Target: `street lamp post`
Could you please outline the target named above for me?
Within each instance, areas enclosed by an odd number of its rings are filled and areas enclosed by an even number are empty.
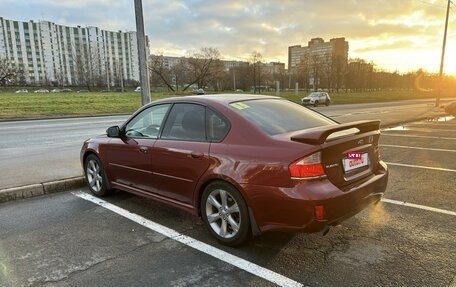
[[[437,90],[437,94],[435,106],[439,108],[440,97],[441,93],[441,89],[443,78],[443,72],[444,60],[446,43],[446,39],[448,26],[449,14],[451,0],[448,0],[447,8],[446,13],[446,17],[445,24],[443,41],[441,58],[439,74],[439,78]]]

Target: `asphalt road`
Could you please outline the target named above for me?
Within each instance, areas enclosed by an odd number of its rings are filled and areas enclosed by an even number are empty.
[[[109,205],[96,198],[93,203],[81,197],[88,193],[86,188],[41,197],[0,204],[0,286],[270,286],[317,286],[456,286],[456,147],[456,119],[448,117],[439,121],[423,121],[383,131],[380,142],[382,159],[389,163],[390,179],[384,201],[367,209],[331,230],[328,235],[275,233],[265,234],[238,248],[229,248],[219,245],[209,234],[199,220],[183,212],[152,201],[121,192],[107,198]],[[169,238],[161,234],[166,232],[154,225],[156,222],[177,232]],[[202,242],[214,248],[205,253],[192,248]],[[239,268],[232,265],[245,259],[249,264]],[[265,267],[271,276],[260,277],[264,274]],[[233,256],[234,260],[231,264],[224,262]]]
[[[121,124],[128,116],[110,116],[106,117],[95,117],[37,120],[17,121],[0,122],[0,171],[0,189],[68,178],[82,175],[82,169],[79,159],[79,152],[84,140],[94,135],[103,134],[109,126]]]
[[[107,117],[98,117],[18,121],[0,121],[0,176],[0,189],[52,181],[74,177],[82,175],[82,170],[79,160],[79,152],[83,141],[92,136],[104,133],[109,126],[121,124],[128,116],[111,116]],[[413,120],[419,118],[441,114],[443,112],[435,111],[433,100],[413,100],[385,103],[346,105],[340,105],[312,108],[341,122],[346,122],[364,119],[380,119],[383,127],[395,123]]]
[[[383,130],[380,142],[382,159],[389,164],[390,178],[384,201],[367,209],[330,231],[328,235],[275,233],[265,234],[238,248],[229,248],[219,245],[205,229],[200,220],[186,213],[152,201],[121,192],[107,198],[107,204],[99,199],[88,200],[87,188],[0,204],[0,287],[21,286],[276,286],[445,286],[456,287],[456,119],[448,117],[436,121],[421,121]],[[14,169],[23,168],[21,173],[26,177],[35,174],[59,173],[59,156],[67,157],[67,165],[74,159],[67,155],[76,153],[75,168],[80,169],[78,159],[80,141],[88,136],[84,132],[92,134],[102,133],[106,127],[122,121],[122,117],[93,118],[4,123],[0,124],[1,140],[0,163],[24,160],[25,166],[10,164],[11,172],[2,165],[1,181],[15,175]],[[364,107],[334,106],[317,108],[343,122],[351,116],[368,118],[385,116],[390,121],[400,114],[417,114],[419,109],[429,109],[427,103],[402,103],[391,107],[370,105]],[[55,157],[53,163],[29,161],[28,153],[40,157],[41,149],[50,151]],[[410,112],[411,105],[417,105],[415,112]]]

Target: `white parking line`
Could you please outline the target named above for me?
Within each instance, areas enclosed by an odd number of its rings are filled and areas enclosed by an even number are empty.
[[[425,169],[441,171],[454,172],[456,172],[456,170],[452,169],[441,168],[435,167],[431,167],[423,166],[413,165],[397,163],[385,162],[387,165],[396,166],[408,167],[415,168]]]
[[[81,191],[76,192],[72,192],[72,194],[86,200],[94,203],[126,218],[163,235],[204,253],[241,269],[275,284],[279,286],[302,286],[304,285],[277,273],[241,258],[202,242],[188,236],[181,234],[174,230],[164,226],[124,209]]]
[[[425,150],[432,151],[449,152],[455,152],[456,154],[456,150],[442,149],[425,148],[419,147],[406,146],[396,145],[381,144],[378,146],[385,147],[402,148],[408,149]]]
[[[429,136],[411,135],[406,135],[392,134],[388,134],[382,133],[381,136],[401,137],[407,137],[422,138],[435,139],[452,140],[456,140],[456,138],[454,137],[447,137]]]
[[[394,200],[388,199],[383,198],[381,201],[384,202],[399,205],[411,207],[421,209],[435,212],[444,214],[456,216],[456,212],[440,209],[426,206],[410,203],[407,202]]]

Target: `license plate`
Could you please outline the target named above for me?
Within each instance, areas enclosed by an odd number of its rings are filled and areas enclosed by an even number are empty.
[[[368,153],[364,153],[360,156],[362,157],[352,158],[344,158],[342,162],[343,162],[343,167],[345,172],[347,172],[363,167],[368,165],[369,163]]]

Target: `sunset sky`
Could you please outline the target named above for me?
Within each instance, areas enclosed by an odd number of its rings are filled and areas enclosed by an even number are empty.
[[[260,52],[266,61],[280,61],[287,64],[288,45],[306,45],[311,38],[320,37],[327,41],[331,38],[345,37],[349,44],[349,58],[361,58],[375,63],[377,68],[392,71],[407,72],[422,68],[431,72],[439,72],[447,0],[278,0],[253,1],[191,0],[187,1],[169,0],[143,0],[143,6],[146,32],[150,40],[151,54],[159,51],[165,55],[176,56],[184,56],[202,47],[215,47],[219,49],[223,59],[249,60],[249,55],[254,51]],[[72,26],[96,26],[106,30],[135,31],[134,0],[31,0],[27,1],[9,0],[0,0],[0,16],[9,19],[24,21],[33,20],[47,20],[60,24]],[[445,74],[456,74],[456,1],[452,1],[450,13],[444,69]]]

